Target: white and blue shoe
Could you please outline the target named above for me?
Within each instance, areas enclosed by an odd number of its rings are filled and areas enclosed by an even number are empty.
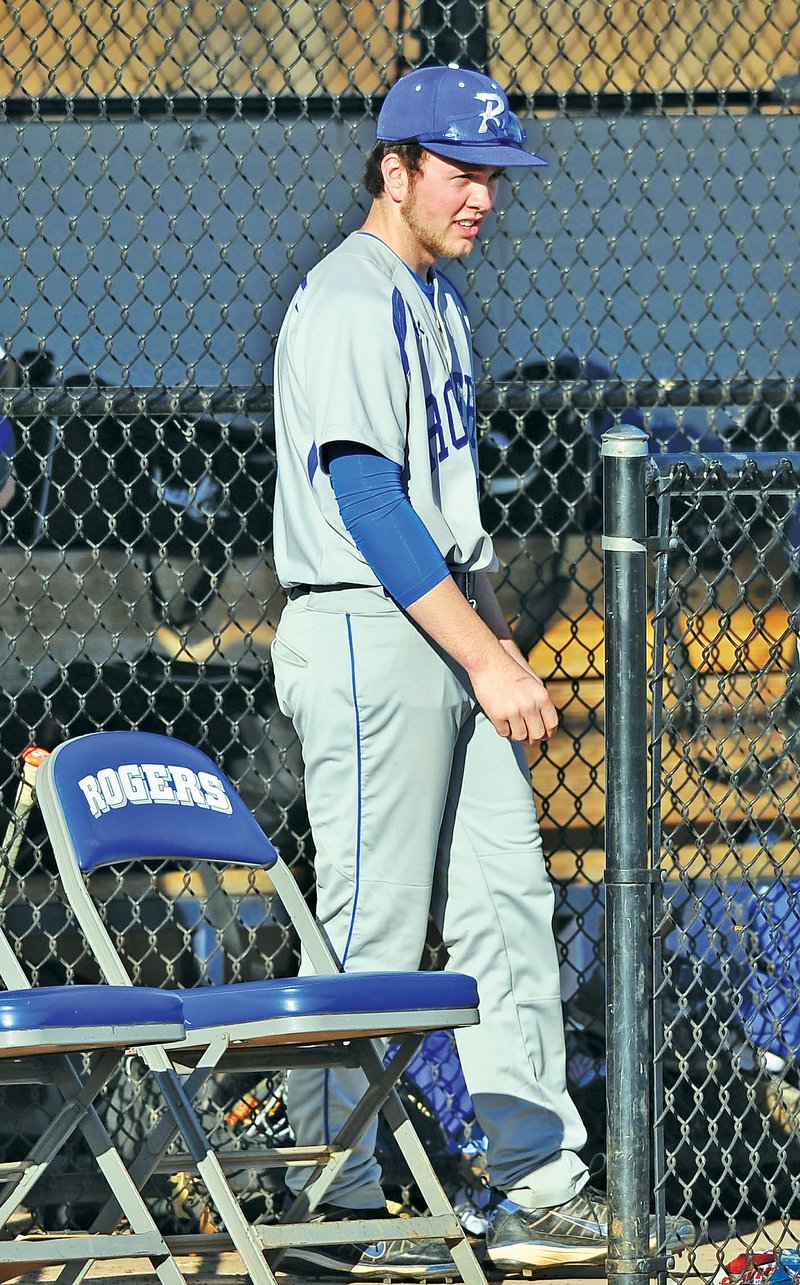
[[[601,1263],[608,1256],[608,1204],[606,1195],[587,1185],[568,1202],[551,1208],[528,1209],[508,1199],[501,1201],[492,1212],[486,1232],[487,1257],[494,1266],[506,1269]],[[691,1248],[697,1236],[689,1219],[667,1216],[665,1243],[659,1240],[655,1215],[650,1218],[650,1252],[655,1254],[659,1249],[670,1256]]]

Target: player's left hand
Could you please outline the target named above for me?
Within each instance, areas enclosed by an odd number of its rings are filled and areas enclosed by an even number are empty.
[[[530,665],[513,638],[498,638],[500,644],[507,653],[513,659],[525,669],[532,672]]]
[[[542,718],[544,733],[538,740],[549,740],[554,734],[558,728],[559,716],[543,682],[531,667],[527,659],[518,646],[513,638],[499,638],[498,641],[508,655],[530,675],[534,677],[541,685],[544,698],[542,713]],[[528,743],[537,743],[531,737]]]

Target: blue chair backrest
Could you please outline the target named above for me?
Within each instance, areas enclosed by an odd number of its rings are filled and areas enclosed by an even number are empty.
[[[49,770],[80,870],[87,873],[99,867],[140,858],[202,859],[268,868],[277,861],[277,853],[237,791],[209,757],[199,749],[169,736],[135,731],[101,731],[63,742],[51,755]]]

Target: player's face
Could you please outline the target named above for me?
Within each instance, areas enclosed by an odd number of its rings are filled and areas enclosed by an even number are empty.
[[[409,176],[408,190],[401,204],[400,210],[409,236],[416,244],[421,261],[431,264],[440,258],[464,256],[470,253],[486,216],[493,207],[502,170],[486,166],[465,165],[426,152],[419,174]]]

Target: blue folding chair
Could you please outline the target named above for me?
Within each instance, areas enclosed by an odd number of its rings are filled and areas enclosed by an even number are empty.
[[[475,979],[453,973],[400,972],[343,974],[293,878],[233,785],[201,750],[170,737],[141,732],[104,731],[63,742],[38,770],[37,795],[67,899],[107,982],[132,986],[132,978],[91,894],[91,874],[100,868],[157,859],[190,866],[200,862],[266,871],[299,938],[313,976],[276,978],[180,990],[187,1035],[182,1044],[143,1047],[142,1056],[157,1077],[170,1109],[129,1169],[140,1188],[156,1169],[187,1168],[186,1157],[164,1156],[177,1133],[181,1134],[210,1199],[255,1285],[276,1285],[273,1269],[288,1246],[438,1237],[448,1244],[455,1270],[468,1285],[486,1285],[483,1272],[394,1087],[427,1031],[475,1024],[479,1019]],[[332,1144],[247,1151],[248,1164],[314,1166],[310,1179],[281,1224],[250,1226],[225,1173],[232,1163],[241,1166],[242,1155],[216,1154],[191,1103],[209,1076],[219,1070],[254,1068],[260,1073],[310,1064],[360,1066],[365,1075],[366,1091]],[[386,1216],[354,1221],[308,1223],[363,1131],[382,1111],[431,1213],[399,1221]],[[119,1214],[110,1201],[92,1228],[98,1232],[112,1229]],[[396,1056],[384,1067],[383,1040],[391,1035],[398,1045]],[[195,1235],[191,1248],[202,1250],[208,1242]],[[212,1236],[208,1248],[219,1250],[220,1236]]]
[[[0,930],[0,975],[10,988],[0,993],[0,1084],[39,1084],[57,1087],[64,1102],[23,1159],[0,1162],[0,1233],[37,1183],[43,1179],[78,1129],[131,1229],[128,1234],[37,1235],[35,1239],[0,1239],[0,1265],[14,1265],[22,1273],[46,1264],[75,1265],[81,1275],[93,1261],[128,1258],[149,1259],[163,1285],[186,1285],[181,1271],[93,1105],[129,1050],[184,1039],[183,1007],[177,995],[145,986],[133,993],[116,985],[31,987],[12,946]],[[79,1055],[91,1055],[88,1073]]]

